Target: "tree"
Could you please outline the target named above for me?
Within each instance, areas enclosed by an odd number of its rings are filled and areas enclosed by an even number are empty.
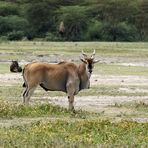
[[[104,25],[101,21],[93,20],[95,19],[91,20],[91,22],[89,22],[88,27],[86,33],[85,35],[84,33],[84,38],[82,39],[87,40],[96,40],[94,41],[102,40],[102,33],[103,25]]]
[[[43,38],[46,40],[66,40],[70,41],[91,40],[127,41],[132,41],[139,40],[143,41],[148,39],[148,0],[131,0],[133,1],[125,0],[30,0],[0,0],[0,35],[5,37],[9,35],[10,38],[13,39],[13,37],[18,39],[16,35],[20,36],[25,35],[28,39],[32,39],[36,37]]]
[[[13,16],[1,17],[0,18],[0,34],[5,35],[7,35],[8,32],[17,31],[23,31],[24,33],[26,32],[26,28],[28,28],[28,21],[25,19],[18,16],[15,16],[11,15]]]
[[[44,2],[40,2],[38,3],[34,3],[33,5],[31,4],[28,8],[26,12],[26,15],[28,20],[30,24],[30,28],[34,33],[35,31],[38,36],[42,35],[41,36],[49,30],[50,30],[53,24],[52,22],[53,20],[53,9],[55,9],[46,3]]]
[[[59,16],[58,18],[59,22],[63,21],[65,26],[65,39],[68,40],[81,40],[82,36],[82,34],[87,27],[88,19],[86,13],[86,8],[81,6],[68,6],[64,7],[61,7],[58,11]]]
[[[102,29],[103,29],[102,38],[104,40],[109,40],[113,41],[122,40],[131,41],[131,39],[135,40],[135,38],[133,36],[133,34],[136,34],[136,29],[134,26],[135,21],[135,17],[138,12],[137,5],[138,7],[136,0],[132,1],[126,0],[106,0],[102,1],[97,0],[93,0],[93,2],[91,6],[89,8],[89,15],[93,17],[96,20],[101,21],[104,25]],[[130,27],[133,26],[133,29]],[[129,30],[129,34],[128,32]],[[135,30],[135,33],[134,32]]]
[[[148,1],[146,0],[142,0],[142,1],[140,5],[140,10],[137,16],[136,17],[136,25],[139,32],[140,40],[144,40],[148,35]]]
[[[19,14],[18,7],[17,5],[13,3],[8,2],[6,3],[0,4],[0,16],[4,16],[3,17],[5,16],[12,15],[18,15]]]

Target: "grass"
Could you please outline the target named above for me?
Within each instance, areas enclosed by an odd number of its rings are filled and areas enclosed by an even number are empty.
[[[91,116],[95,117],[99,117],[101,115],[98,113],[90,113],[86,111],[78,110],[74,113],[70,112],[68,109],[61,107],[57,105],[47,104],[38,104],[27,106],[21,104],[15,103],[10,103],[7,101],[2,101],[1,99],[0,104],[0,118],[6,118],[10,119],[16,117],[31,117],[29,118],[44,116],[56,117],[58,116],[65,117],[82,118],[90,118]]]
[[[8,101],[19,100],[20,101],[22,94],[23,91],[22,84],[11,84],[7,86],[0,86],[0,97],[1,95],[0,100],[3,99],[10,100]]]
[[[134,118],[143,117],[147,118],[148,110],[147,104],[142,102],[133,102],[121,104],[117,103],[113,106],[106,107],[96,113],[82,110],[76,110],[76,113],[70,113],[67,109],[57,105],[49,104],[33,103],[31,106],[25,106],[21,104],[22,100],[22,95],[23,89],[21,80],[13,84],[11,80],[5,83],[1,82],[0,89],[0,147],[56,147],[60,148],[87,147],[148,147],[148,123],[139,123],[131,121]],[[96,55],[97,59],[106,60],[110,60],[105,63],[99,63],[95,65],[94,73],[101,75],[125,76],[129,75],[134,76],[148,76],[148,68],[143,66],[129,66],[117,65],[118,62],[112,64],[112,61],[118,61],[118,59],[126,63],[129,63],[135,61],[140,62],[138,61],[146,62],[148,55],[148,43],[137,43],[87,42],[30,42],[0,42],[0,61],[23,60],[28,62],[35,59],[48,61],[52,61],[56,57],[57,59],[64,58],[72,59],[78,63],[79,56],[82,49],[87,52],[91,53],[94,48],[96,49]],[[98,85],[91,86],[90,90],[82,90],[77,96],[121,96],[148,96],[148,92],[146,91],[148,87],[145,83],[132,85],[125,82],[119,84],[101,84],[98,79]],[[30,100],[34,101],[43,97],[63,96],[67,97],[65,93],[57,92],[46,92],[40,88],[38,88],[33,95],[35,98]],[[9,64],[0,63],[0,74],[9,73]],[[120,88],[125,88],[133,91],[126,91]],[[138,91],[143,90],[145,91]]]
[[[92,85],[90,89],[83,90],[79,92],[79,93],[76,97],[77,99],[77,96],[134,96],[148,96],[148,92],[146,92],[146,91],[148,88],[148,87],[144,86],[130,86],[114,85],[106,84],[108,85],[102,84],[94,86],[93,87]],[[18,84],[16,84],[5,86],[0,86],[0,100],[6,100],[11,102],[16,101],[14,102],[18,102],[22,101],[22,95],[24,88],[22,87],[22,83]],[[35,100],[34,101],[39,99],[41,100],[48,101],[48,98],[51,97],[58,97],[65,96],[63,97],[67,98],[67,96],[65,93],[57,91],[51,91],[47,92],[42,89],[43,88],[38,87],[35,91],[33,95],[34,99],[32,97],[31,100]],[[120,90],[120,88],[125,88],[131,90],[132,90],[132,92],[124,91]],[[144,90],[146,90],[144,91],[140,91],[136,92],[135,89]],[[44,95],[44,100],[43,98]]]
[[[22,117],[34,117],[46,115],[62,115],[69,114],[68,110],[64,108],[57,106],[53,106],[49,104],[36,105],[32,106],[25,106],[20,104],[14,103],[10,103],[5,101],[1,101],[0,104],[0,118],[5,118]]]
[[[101,85],[93,86],[89,89],[81,91],[79,94],[79,96],[134,96],[132,97],[137,96],[147,96],[148,94],[148,92],[141,92],[143,91],[139,92],[141,91],[137,92],[136,91],[134,92],[135,91],[131,92],[121,91],[120,88],[134,89],[133,90],[135,89],[133,88],[138,88],[138,86],[125,86],[127,87],[120,85],[115,85],[111,84],[113,85],[107,84],[99,84]],[[143,88],[141,85],[139,88]]]
[[[95,67],[94,71],[96,74],[105,75],[137,75],[144,76],[148,76],[148,67],[140,66],[125,66],[121,65],[107,64],[96,64]]]
[[[133,102],[119,103],[114,103],[116,104],[111,106],[113,107],[122,108],[126,108],[133,109],[138,111],[142,111],[146,113],[148,113],[148,103],[141,101],[131,101]]]
[[[119,103],[117,102],[113,105],[110,106],[110,110],[114,109],[114,111],[115,109],[117,114],[113,116],[115,116],[123,119],[127,119],[134,118],[132,119],[136,118],[134,119],[138,118],[137,119],[139,118],[141,122],[142,121],[145,119],[147,120],[148,114],[148,103],[147,103],[143,101],[131,101],[129,102]]]
[[[9,69],[10,68],[8,64],[0,64],[0,74],[9,73],[10,72]]]
[[[113,147],[117,146],[120,147],[142,147],[140,146],[146,147],[148,144],[148,136],[147,132],[148,128],[148,124],[144,123],[139,123],[128,121],[122,121],[118,123],[111,123],[110,121],[106,120],[85,120],[75,121],[73,122],[69,121],[55,120],[57,121],[41,122],[33,123],[32,125],[28,126],[20,126],[8,128],[0,128],[0,146],[3,147],[59,147],[97,147],[95,146]]]
[[[107,42],[109,43],[103,42],[1,42],[0,45],[0,52],[2,53],[6,53],[12,55],[14,52],[16,56],[17,55],[18,55],[18,59],[21,55],[24,56],[20,58],[25,58],[26,55],[30,55],[32,53],[36,55],[41,54],[50,54],[48,55],[55,54],[59,54],[72,55],[74,54],[78,56],[79,55],[81,50],[83,49],[87,52],[92,52],[92,49],[95,48],[98,55],[102,56],[129,57],[134,57],[147,58],[148,56],[148,51],[147,46],[148,48],[148,43],[123,43],[117,42],[119,43],[113,42]]]

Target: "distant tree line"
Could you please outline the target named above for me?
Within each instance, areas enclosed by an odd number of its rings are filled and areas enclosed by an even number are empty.
[[[40,39],[48,41],[148,41],[148,0],[84,0],[27,0],[0,0],[0,40],[27,40]]]

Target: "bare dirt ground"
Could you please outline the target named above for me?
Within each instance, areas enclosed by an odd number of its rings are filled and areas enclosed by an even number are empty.
[[[148,77],[144,76],[122,76],[106,75],[94,75],[94,73],[91,77],[91,85],[108,84],[116,84],[121,85],[119,84],[126,85],[147,85],[148,83]],[[22,74],[20,73],[6,73],[4,74],[0,74],[0,81],[1,85],[3,83],[18,83],[23,82]]]
[[[148,96],[81,96],[77,95],[75,101],[75,106],[82,108],[88,109],[93,107],[95,109],[100,109],[100,108],[115,104],[116,103],[121,103],[131,101],[144,101],[148,102]],[[103,75],[92,75],[91,80],[91,86],[98,85],[106,84],[115,85],[120,85],[124,86],[128,85],[147,85],[148,83],[148,77],[142,76],[119,76]],[[4,74],[0,74],[0,85],[11,85],[19,83],[23,83],[22,73],[6,73]],[[64,97],[60,97],[54,96],[56,97],[50,97],[50,91],[49,93],[48,91],[49,97],[41,97],[43,98],[38,101],[43,101],[48,100],[49,102],[64,106],[67,106],[68,104],[66,96],[65,98],[66,94]],[[130,92],[148,92],[148,90],[144,89],[136,89],[132,90],[128,88],[122,88],[122,86],[119,90],[119,91]]]
[[[0,84],[2,85],[6,85],[12,83],[13,86],[13,83],[19,83],[23,81],[22,74],[20,73],[6,73],[4,74],[0,74]]]
[[[148,103],[148,95],[136,96],[118,96],[120,95],[110,96],[108,92],[107,95],[89,96],[91,95],[85,96],[81,96],[78,94],[75,98],[75,108],[99,113],[101,117],[110,117],[114,120],[121,120],[127,117],[135,121],[142,122],[148,122],[148,113],[137,111],[131,108],[122,107],[122,108],[115,107],[115,104],[125,103],[132,102],[138,102],[142,101],[143,102]],[[118,90],[119,92],[130,93],[137,94],[141,92],[148,94],[148,80],[148,76],[142,76],[126,75],[128,76],[103,75],[93,74],[91,78],[91,86],[96,87],[100,85],[115,85],[120,86]],[[29,52],[24,54],[21,59],[18,55],[19,64],[22,66],[30,62],[35,61],[49,62],[56,63],[63,60],[68,60],[78,62],[79,60],[79,56],[70,55],[66,56],[61,54],[38,54],[39,53],[33,54]],[[101,64],[109,64],[127,66],[138,66],[148,68],[148,62],[147,57],[142,58],[132,57],[125,57],[121,55],[120,57],[114,56],[101,55],[97,54],[96,59],[99,59]],[[66,94],[63,96],[57,96],[51,97],[49,92],[45,92],[45,96],[38,97],[35,95],[33,95],[30,101],[31,104],[38,103],[50,103],[59,105],[68,108],[68,102]],[[7,86],[14,86],[18,84],[20,87],[23,82],[22,73],[4,73],[0,75],[0,87]],[[28,124],[32,122],[43,120],[55,120],[55,118],[45,117],[27,118],[21,118],[5,119],[0,119],[0,127],[3,126],[7,127],[8,126],[24,124]],[[6,58],[2,58],[5,57],[14,56],[14,60],[16,53],[0,53],[0,64],[9,64],[10,66],[11,61]],[[23,92],[20,92],[20,95],[15,97],[20,98]],[[128,86],[138,86],[132,89]],[[19,99],[19,103],[22,103],[22,99]],[[147,88],[143,88],[144,85]],[[68,118],[63,120],[69,120]]]
[[[111,106],[117,103],[117,104],[124,103],[132,101],[142,101],[148,103],[148,96],[81,96],[77,95],[75,98],[75,108],[90,111],[101,112],[105,113],[110,116],[113,114],[119,116],[122,114],[133,114],[133,109],[119,109],[111,107],[109,106]],[[133,90],[125,86],[147,86],[148,82],[148,77],[144,76],[125,76],[105,75],[97,75],[93,74],[91,78],[91,86],[104,85],[108,84],[111,85],[116,85],[121,86],[118,91],[129,93],[136,93],[143,92],[148,93],[148,89],[138,88]],[[21,73],[3,73],[5,74],[0,74],[0,86],[12,86],[19,83],[23,84],[23,80],[22,75]],[[39,98],[32,96],[31,103],[37,102],[38,103],[43,103],[48,102],[53,104],[57,104],[66,107],[68,107],[67,95],[61,97],[57,96],[53,97],[50,97],[50,92],[48,92],[48,97],[46,96],[41,97],[43,98]],[[108,56],[106,59],[105,57],[101,59],[102,58],[98,57],[100,58],[102,63],[110,63],[114,64],[119,63],[120,65],[129,66],[142,66],[147,67],[148,65],[147,60],[146,62],[144,58],[141,65],[140,61],[138,61],[133,58],[132,61],[125,61],[128,63],[124,63],[124,60],[122,58],[118,59],[114,58],[109,59]],[[138,118],[132,119],[135,120],[139,122],[148,122],[148,118],[142,117],[141,116]],[[29,62],[21,61],[20,64],[23,65]],[[57,59],[56,61],[54,57],[52,61],[53,63],[53,61],[57,62]],[[6,63],[5,61],[1,61],[1,62]],[[38,60],[42,61],[42,58]],[[76,62],[79,59],[75,59]],[[9,63],[12,61],[6,61]],[[135,112],[134,112],[135,115],[137,113]],[[41,58],[43,57],[38,57]]]

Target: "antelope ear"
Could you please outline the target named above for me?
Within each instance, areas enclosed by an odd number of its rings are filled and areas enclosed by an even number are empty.
[[[85,59],[81,58],[80,59],[83,63],[87,64],[87,61]]]
[[[99,60],[94,60],[93,63],[97,63],[101,61]]]

